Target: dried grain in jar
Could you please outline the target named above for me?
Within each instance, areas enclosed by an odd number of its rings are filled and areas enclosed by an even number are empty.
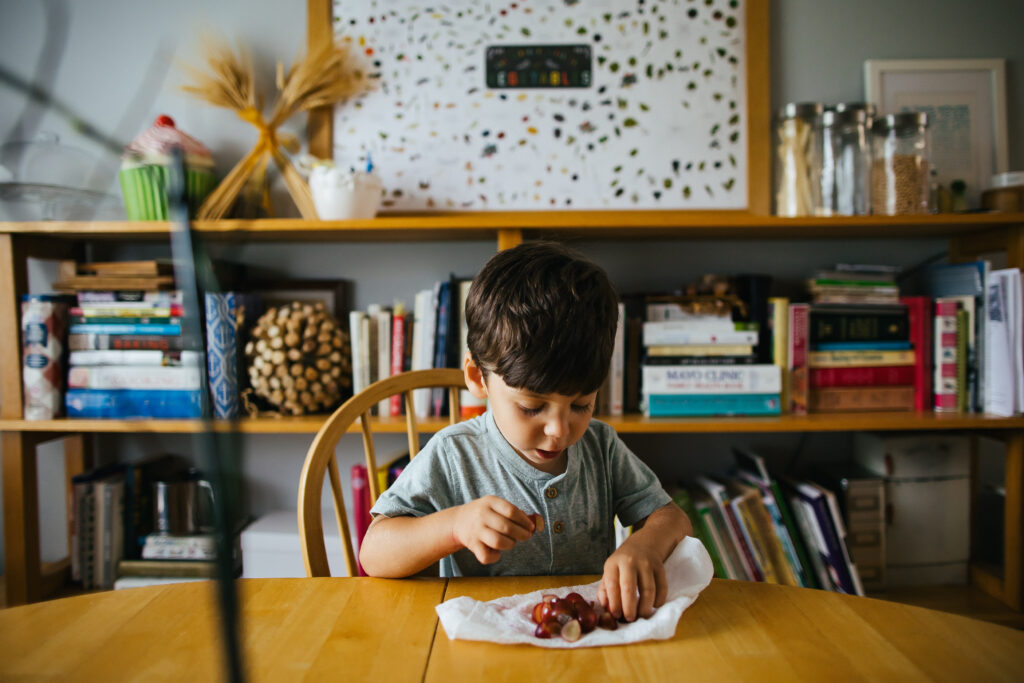
[[[872,180],[871,192],[873,213],[885,215],[917,214],[930,212],[929,174],[930,170],[928,128],[928,118],[924,112],[905,112],[885,116],[876,120],[872,128],[873,145]]]

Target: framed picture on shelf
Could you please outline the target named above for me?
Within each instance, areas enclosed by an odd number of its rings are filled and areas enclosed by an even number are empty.
[[[987,187],[993,175],[1009,171],[1005,73],[1005,59],[928,59],[924,60],[867,60],[864,67],[866,99],[876,105],[879,115],[911,111],[925,112],[928,116],[931,143],[929,155],[939,183],[948,188],[954,180],[966,182],[966,199],[969,208],[980,208],[981,194]]]
[[[722,210],[767,213],[770,209],[768,1],[742,0],[710,6],[703,3],[660,3],[655,15],[642,5],[614,10],[606,3],[580,3],[555,0],[482,7],[473,0],[452,0],[429,11],[362,0],[308,0],[310,49],[326,41],[352,39],[364,50],[377,85],[358,98],[310,115],[310,152],[316,156],[331,157],[342,166],[362,167],[370,156],[385,187],[381,213]]]

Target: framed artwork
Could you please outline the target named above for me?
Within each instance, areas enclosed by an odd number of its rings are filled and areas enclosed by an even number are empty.
[[[381,213],[609,210],[724,210],[769,213],[769,172],[768,0],[727,0],[643,2],[541,0],[479,4],[473,0],[450,0],[444,3],[386,3],[379,0],[308,0],[310,42],[351,39],[365,59],[375,84],[364,94],[310,118],[310,152],[358,170],[371,164],[385,184]]]
[[[928,114],[931,144],[930,159],[936,170],[938,182],[948,187],[954,179],[966,182],[968,207],[979,208],[981,192],[987,187],[992,176],[1009,170],[1005,74],[1005,59],[937,59],[933,60],[866,60],[865,65],[865,98],[877,106],[879,114],[920,111]]]

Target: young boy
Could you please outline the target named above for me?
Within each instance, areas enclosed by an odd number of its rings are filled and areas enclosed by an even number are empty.
[[[494,255],[473,281],[466,306],[469,350],[464,360],[466,383],[473,396],[489,399],[484,415],[446,428],[436,434],[371,509],[374,518],[360,548],[360,563],[370,576],[407,577],[441,560],[441,576],[484,575],[603,574],[598,599],[617,617],[647,616],[666,599],[665,560],[677,543],[692,532],[690,521],[662,488],[653,472],[628,450],[610,426],[592,419],[596,395],[609,367],[617,319],[617,296],[603,269],[555,242],[529,242]],[[615,550],[613,518],[617,515],[624,526],[634,526],[634,532]]]

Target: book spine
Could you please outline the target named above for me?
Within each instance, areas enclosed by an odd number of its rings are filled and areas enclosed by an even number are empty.
[[[233,419],[239,416],[240,412],[238,351],[238,332],[236,326],[237,308],[235,295],[232,291],[221,293],[206,293],[204,298],[205,312],[208,388],[214,417],[221,419]],[[195,388],[201,387],[201,377],[196,376],[200,383]],[[194,388],[182,386],[169,388]]]
[[[146,302],[154,305],[167,306],[174,304],[182,305],[184,296],[180,290],[166,291],[120,290],[110,290],[90,291],[89,290],[76,292],[77,300],[80,306],[90,305],[98,303],[131,303]]]
[[[612,416],[622,416],[624,411],[625,365],[625,304],[620,302],[618,306],[618,315],[609,374],[609,386],[610,402],[608,414]]]
[[[860,367],[815,368],[809,371],[809,386],[813,388],[889,385],[914,385],[917,374],[917,366],[868,366]],[[915,407],[917,393],[915,387]]]
[[[900,302],[907,306],[908,316],[908,336],[915,352],[914,376],[913,383],[915,390],[915,411],[932,410],[932,375],[931,364],[932,352],[931,335],[932,329],[930,312],[932,303],[929,297],[914,296],[912,297],[901,297]]]
[[[152,316],[118,316],[78,315],[73,314],[69,319],[69,323],[73,325],[84,324],[98,324],[117,325],[121,324],[130,325],[147,325],[151,324],[168,325],[181,325],[181,317],[163,316],[154,315]]]
[[[141,303],[137,305],[127,304],[117,304],[109,305],[93,304],[85,306],[75,306],[70,309],[70,315],[75,316],[82,316],[94,322],[100,322],[96,318],[106,317],[115,319],[115,322],[126,322],[125,318],[131,319],[138,318],[181,318],[185,309],[180,305],[165,306],[161,307],[146,303]]]
[[[452,282],[444,281],[439,284],[438,295],[436,333],[434,347],[434,368],[442,368],[447,366],[447,349],[451,332],[453,312],[452,295]],[[431,391],[431,411],[433,416],[443,416],[447,409],[447,390],[435,387]]]
[[[213,560],[217,558],[215,538],[211,535],[171,536],[156,534],[148,534],[145,539],[140,557],[145,560]]]
[[[82,323],[69,325],[69,334],[96,334],[119,335],[181,335],[181,324],[104,324]]]
[[[166,366],[170,367],[182,365],[189,366],[198,366],[201,359],[201,353],[193,351],[167,352],[159,350],[77,350],[69,352],[69,366]]]
[[[751,344],[667,344],[665,345],[652,345],[644,347],[643,352],[646,357],[663,356],[683,356],[687,357],[716,356],[728,357],[733,356],[746,356],[752,354],[755,346]]]
[[[130,350],[134,349],[147,350],[179,351],[184,349],[184,338],[180,336],[138,335],[89,334],[68,334],[69,350]]]
[[[68,388],[97,389],[117,389],[192,390],[199,389],[201,385],[201,369],[193,366],[163,367],[139,366],[73,366],[68,371]]]
[[[649,417],[721,416],[742,415],[780,415],[780,401],[778,393],[761,394],[651,394],[646,397],[646,407],[645,414]]]
[[[824,559],[831,575],[833,575],[832,584],[838,591],[852,595],[857,593],[840,545],[841,541],[833,524],[831,513],[824,495],[816,492],[809,494],[799,493],[809,505],[812,516],[812,521],[821,537],[824,544],[825,554]],[[810,488],[802,485],[800,489]]]
[[[105,390],[89,389],[69,389],[65,395],[65,404],[68,417],[93,418],[195,418],[202,417],[202,406],[200,390],[140,390],[118,389]]]
[[[781,368],[775,365],[698,366],[679,366],[643,365],[642,387],[645,394],[668,394],[672,393],[695,394],[729,394],[748,393],[757,394],[778,393],[782,391]]]
[[[874,386],[872,387],[831,387],[812,389],[810,393],[809,410],[813,412],[898,411],[910,411],[914,409],[914,386]]]
[[[358,550],[371,521],[370,510],[371,506],[368,476],[368,471],[365,465],[355,463],[350,470],[351,485],[353,496],[353,519],[356,535],[356,547],[358,571],[361,577],[366,575],[358,561]]]
[[[789,305],[789,340],[787,356],[787,361],[789,380],[789,412],[800,415],[807,413],[809,332],[808,333],[810,304],[799,303]]]
[[[789,326],[789,299],[784,297],[769,297],[768,302],[768,319],[771,330],[771,338],[772,350],[771,359],[773,364],[779,368],[780,386],[780,399],[783,410],[788,410],[790,402],[790,394],[788,366]]]
[[[730,505],[736,518],[746,544],[760,576],[759,580],[776,584],[781,583],[780,578],[770,560],[768,553],[766,539],[762,536],[754,518],[749,497],[743,495],[731,498]]]
[[[913,347],[909,341],[869,341],[865,342],[857,341],[851,341],[849,342],[822,342],[811,346],[817,351],[871,350],[909,350]]]
[[[811,351],[808,355],[808,366],[812,368],[819,367],[854,367],[875,366],[914,365],[915,355],[913,350],[853,350],[843,351]]]
[[[644,357],[640,366],[645,365],[655,366],[660,365],[677,365],[681,366],[690,365],[753,365],[758,363],[754,355],[736,356],[648,356]]]
[[[748,331],[724,330],[719,332],[691,329],[687,324],[674,321],[665,322],[644,322],[643,327],[643,342],[645,346],[695,344],[745,344],[754,345],[758,343],[759,332],[755,331]]]
[[[957,316],[960,304],[956,301],[940,297],[934,300],[934,334],[933,338],[935,362],[933,382],[934,386],[934,411],[939,412],[958,412],[958,347]]]
[[[396,306],[392,320],[391,341],[390,375],[394,376],[403,373],[405,352],[407,341],[406,336],[406,325],[407,319],[404,311],[400,306]],[[393,417],[400,417],[403,413],[403,395],[397,394],[389,397],[389,414]]]
[[[848,342],[905,341],[909,339],[909,321],[906,310],[890,311],[874,313],[862,312],[824,311],[819,308],[811,310],[809,338],[812,344],[827,342]]]
[[[365,354],[366,337],[364,327],[365,313],[358,311],[350,311],[349,316],[350,347],[353,390],[353,396],[365,389],[367,385],[365,367],[367,361]]]

